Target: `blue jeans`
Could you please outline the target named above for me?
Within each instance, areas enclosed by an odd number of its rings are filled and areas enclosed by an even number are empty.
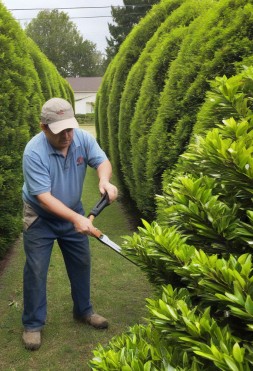
[[[23,282],[24,298],[24,309],[22,319],[23,324],[26,330],[31,331],[36,331],[42,329],[46,320],[47,308],[46,285],[48,269],[54,241],[57,240],[63,256],[71,287],[71,293],[74,305],[73,313],[78,317],[92,313],[92,306],[90,302],[90,254],[88,236],[76,232],[73,227],[72,223],[55,219],[50,220],[38,217],[28,229],[24,231],[24,246],[26,257],[26,261],[24,269],[24,278]]]

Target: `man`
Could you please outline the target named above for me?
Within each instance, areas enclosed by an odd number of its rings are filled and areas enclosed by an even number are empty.
[[[23,159],[24,184],[23,189],[24,211],[24,246],[26,257],[26,261],[24,269],[24,309],[22,319],[24,327],[23,340],[26,348],[31,350],[38,349],[41,344],[41,331],[45,324],[46,318],[46,280],[53,244],[57,240],[63,256],[71,287],[71,293],[73,301],[73,317],[77,320],[91,325],[97,328],[108,328],[108,321],[103,317],[94,313],[90,299],[90,257],[88,235],[93,236],[95,228],[89,218],[85,217],[81,201],[82,189],[87,166],[95,168],[98,176],[98,187],[101,194],[108,193],[110,203],[117,198],[117,188],[110,181],[112,170],[110,162],[92,135],[83,130],[79,129],[72,107],[66,100],[59,98],[52,98],[43,105],[41,115],[41,127],[42,131],[29,141],[25,149]]]

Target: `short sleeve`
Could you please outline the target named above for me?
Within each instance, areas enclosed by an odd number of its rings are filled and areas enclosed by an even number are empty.
[[[94,137],[90,134],[84,131],[83,130],[84,137],[84,141],[83,145],[86,152],[87,159],[88,161],[88,165],[93,168],[97,168],[101,163],[108,159],[106,154],[105,153],[99,145]]]
[[[28,192],[32,195],[38,195],[42,193],[49,192],[51,191],[51,183],[49,171],[39,158],[27,155],[24,155],[23,162],[23,168],[24,178]]]

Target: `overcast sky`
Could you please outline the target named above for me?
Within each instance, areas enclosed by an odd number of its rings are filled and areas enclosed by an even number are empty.
[[[95,18],[83,18],[71,19],[76,25],[78,30],[84,38],[96,44],[98,50],[104,53],[107,45],[106,41],[106,37],[110,37],[108,27],[108,23],[112,23],[111,12],[111,6],[123,5],[123,0],[49,0],[2,0],[3,4],[9,9],[31,9],[40,8],[47,9],[85,7],[93,7],[95,8],[80,9],[61,9],[59,10],[68,13],[70,18],[75,17],[97,17]],[[28,19],[36,17],[39,10],[13,10],[11,12],[16,19]],[[19,22],[23,25],[30,20],[24,20]],[[97,7],[105,7],[103,8],[96,8]],[[108,17],[101,17],[106,16]]]

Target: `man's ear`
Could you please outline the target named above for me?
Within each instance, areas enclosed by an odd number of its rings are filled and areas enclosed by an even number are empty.
[[[45,123],[40,122],[40,126],[43,132],[49,131],[48,130],[48,125],[44,124]]]

